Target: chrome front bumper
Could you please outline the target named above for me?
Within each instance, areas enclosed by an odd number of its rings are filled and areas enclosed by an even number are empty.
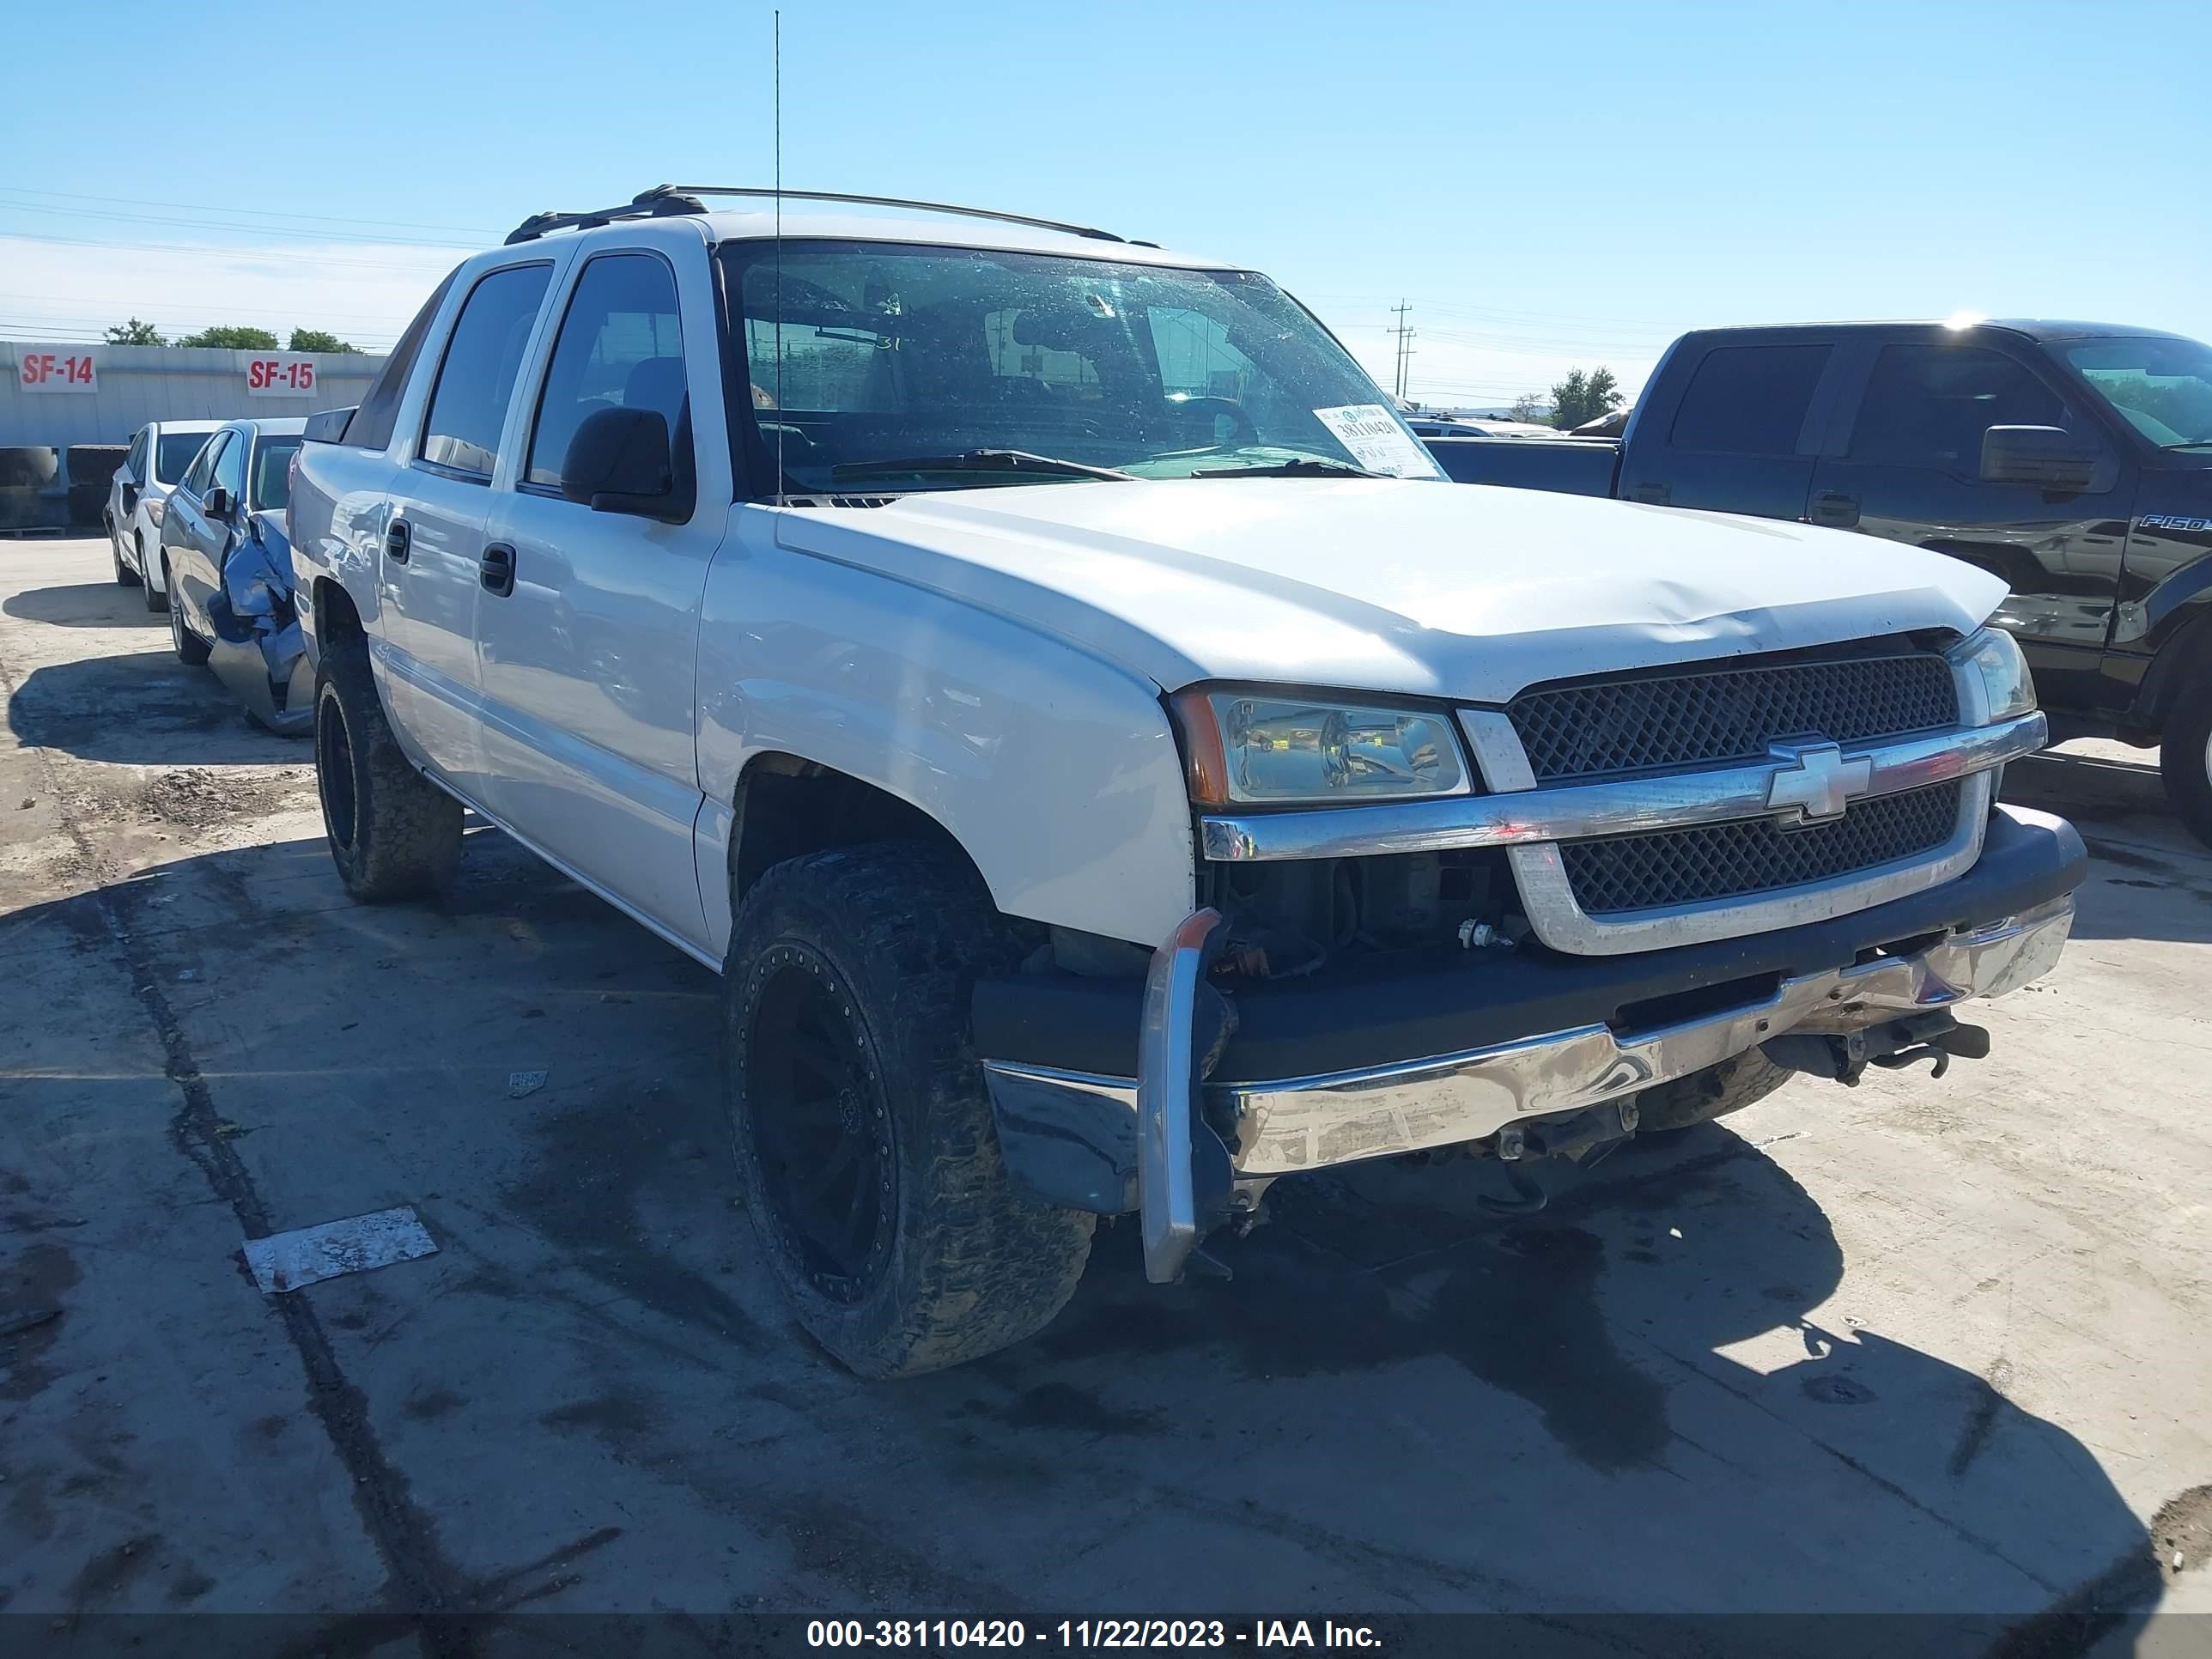
[[[1203,1087],[1204,1120],[1230,1126],[1225,1142],[1235,1178],[1263,1178],[1484,1139],[1516,1121],[1580,1109],[1686,1076],[1785,1033],[1839,1035],[2015,989],[2046,974],[2059,959],[2075,913],[2071,895],[1945,937],[1923,950],[1785,980],[1767,998],[1656,1030],[1620,1033],[1602,1024],[1528,1037],[1508,1044],[1330,1075],[1245,1082],[1195,1083],[1191,1066],[1190,996],[1212,913],[1189,918],[1155,955],[1135,1080],[986,1060],[983,1068],[1001,1120],[1036,1132],[1033,1144],[1062,1147],[1069,1162],[1051,1183],[1063,1194],[1073,1179],[1105,1211],[1142,1209],[1148,1276],[1160,1282],[1177,1276],[1201,1230],[1188,1174],[1192,1133],[1212,1133],[1194,1111]],[[1102,1145],[1102,1111],[1117,1132]]]

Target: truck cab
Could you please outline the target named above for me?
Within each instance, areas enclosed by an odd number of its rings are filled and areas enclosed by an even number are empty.
[[[1455,478],[1616,495],[1632,501],[1797,520],[1926,548],[1991,572],[2009,589],[1996,619],[2021,642],[2059,736],[2103,735],[2166,745],[2166,782],[2186,824],[2212,842],[2212,348],[2174,334],[2103,324],[2021,320],[1723,328],[1685,334],[1661,360],[1617,447],[1543,445],[1544,455],[1462,443],[1431,446]]]

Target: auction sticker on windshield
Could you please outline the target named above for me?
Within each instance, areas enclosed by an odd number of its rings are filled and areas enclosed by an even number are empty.
[[[1398,477],[1437,477],[1440,474],[1434,460],[1383,406],[1370,404],[1317,409],[1313,413],[1350,452],[1358,465],[1371,471]]]

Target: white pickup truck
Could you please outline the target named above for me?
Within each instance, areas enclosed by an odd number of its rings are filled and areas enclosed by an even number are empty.
[[[290,535],[317,680],[315,754],[331,854],[350,892],[371,902],[430,893],[456,872],[465,804],[725,979],[726,1103],[759,1246],[809,1330],[854,1371],[883,1376],[957,1364],[1037,1331],[1073,1294],[1099,1216],[1137,1213],[1153,1279],[1206,1266],[1209,1229],[1252,1224],[1273,1180],[1365,1158],[1492,1158],[1519,1207],[1542,1200],[1528,1167],[1733,1111],[1799,1072],[1855,1083],[1863,1067],[1986,1052],[1952,1009],[2044,975],[2062,952],[2086,858],[2066,823],[1996,804],[1999,771],[2045,734],[2018,649],[1986,623],[2004,584],[1942,556],[1798,525],[1446,483],[1382,394],[1313,317],[1259,274],[1091,230],[973,210],[816,195],[709,213],[697,191],[661,187],[615,210],[538,216],[449,276],[410,325],[362,405],[312,423],[290,501]]]

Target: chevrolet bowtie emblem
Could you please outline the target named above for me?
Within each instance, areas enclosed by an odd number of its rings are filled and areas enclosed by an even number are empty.
[[[1867,793],[1871,782],[1872,758],[1862,756],[1845,760],[1837,744],[1826,743],[1809,745],[1774,744],[1770,752],[1779,763],[1769,784],[1766,804],[1770,811],[1785,812],[1795,810],[1797,823],[1815,822],[1840,817],[1852,799]]]

